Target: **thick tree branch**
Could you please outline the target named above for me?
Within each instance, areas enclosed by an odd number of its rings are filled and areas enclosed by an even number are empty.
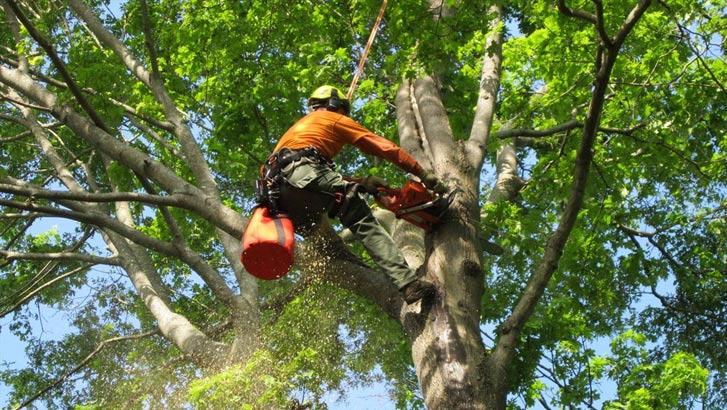
[[[640,18],[644,14],[651,4],[651,0],[638,0],[638,1],[625,20],[617,33],[613,39],[613,43],[611,46],[612,51],[617,51],[621,46]]]
[[[434,167],[440,174],[450,169],[449,164],[452,160],[451,155],[454,151],[453,135],[449,124],[449,120],[439,94],[438,85],[433,76],[426,76],[415,81],[412,86],[412,96],[415,102],[415,113],[420,117],[424,150]]]
[[[413,86],[410,81],[405,79],[398,91],[396,97],[398,131],[401,143],[401,147],[417,159],[425,169],[432,169],[432,164],[430,159],[425,150],[423,141],[427,138],[422,135],[424,131],[422,127],[421,120],[413,96]]]
[[[581,142],[577,152],[571,190],[566,206],[556,230],[547,241],[543,258],[531,276],[521,297],[510,315],[500,328],[501,338],[493,353],[493,368],[501,370],[512,360],[520,333],[525,323],[531,315],[556,269],[570,234],[575,224],[584,200],[590,165],[593,157],[593,149],[612,69],[618,56],[619,49],[629,31],[648,6],[649,1],[642,1],[635,7],[618,35],[618,41],[614,42],[613,47],[605,50],[600,47],[596,57],[596,74],[589,108],[584,124]],[[564,1],[560,0],[559,7],[565,6]]]
[[[485,204],[493,204],[503,200],[506,201],[513,200],[525,184],[525,181],[518,175],[517,168],[517,157],[513,142],[502,146],[498,152],[496,168],[497,174],[497,180]]]
[[[495,134],[495,137],[499,139],[504,139],[522,137],[537,138],[548,137],[563,132],[583,127],[583,123],[575,119],[546,129],[540,130],[523,129],[503,128]]]
[[[222,204],[218,197],[207,195],[199,189],[181,178],[167,167],[96,127],[86,119],[67,106],[61,105],[56,106],[57,97],[41,86],[33,82],[31,78],[19,71],[0,66],[0,82],[4,83],[21,90],[30,98],[43,102],[46,106],[51,107],[54,115],[63,121],[79,136],[85,139],[90,144],[114,159],[124,164],[139,174],[147,177],[156,182],[166,190],[170,192],[184,193],[195,198],[199,210],[207,208],[206,216],[208,220],[224,230],[234,237],[239,237],[245,224],[243,217],[238,213]]]
[[[561,133],[584,127],[584,123],[575,119],[545,129],[537,130],[518,128],[520,129],[504,128],[495,134],[495,138],[502,139],[506,139],[513,138],[517,139],[518,144],[522,144],[521,139],[525,138],[529,139],[546,138]],[[640,123],[628,128],[597,127],[599,132],[611,134],[618,134],[628,136],[633,136],[636,131],[646,127],[647,123]]]
[[[24,196],[30,199],[47,199],[53,201],[63,201],[67,200],[80,202],[97,203],[108,203],[121,201],[142,203],[151,205],[168,206],[172,206],[194,211],[198,211],[194,205],[194,201],[188,195],[176,193],[168,195],[154,195],[132,192],[99,192],[95,193],[84,191],[79,192],[48,190],[26,185],[22,182],[5,177],[0,179],[0,192],[16,195]]]
[[[0,257],[1,257],[9,261],[24,260],[33,260],[37,261],[41,260],[64,261],[75,261],[86,262],[95,265],[112,265],[119,266],[119,261],[118,256],[105,257],[73,252],[46,252],[42,253],[26,252],[17,252],[5,250],[0,250]]]
[[[558,8],[561,13],[567,16],[576,18],[582,20],[595,26],[599,23],[596,16],[583,10],[570,8],[567,4],[565,0],[558,0],[557,5]]]
[[[595,25],[599,35],[599,37],[606,47],[612,47],[612,42],[606,30],[605,25],[604,9],[603,4],[601,0],[592,0],[596,9],[596,23]]]
[[[497,102],[497,97],[500,84],[502,57],[503,30],[502,13],[502,7],[495,4],[488,9],[493,17],[489,24],[489,30],[485,45],[477,103],[467,149],[473,169],[480,169],[485,156]]]

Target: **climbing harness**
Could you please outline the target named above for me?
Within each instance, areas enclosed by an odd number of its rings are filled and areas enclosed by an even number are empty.
[[[308,147],[302,149],[294,150],[285,148],[269,156],[261,171],[261,177],[255,181],[255,196],[256,206],[243,234],[242,241],[241,261],[248,272],[261,279],[270,280],[279,278],[287,274],[294,260],[295,229],[292,217],[280,207],[281,191],[287,188],[286,181],[281,172],[286,167],[294,162],[305,158],[333,167],[333,163],[314,147]]]
[[[289,165],[294,162],[304,158],[308,158],[314,161],[328,166],[334,168],[335,164],[314,147],[312,146],[305,148],[296,150],[284,148],[268,157],[261,173],[261,178],[255,181],[254,192],[255,201],[258,205],[267,207],[272,217],[280,211],[279,203],[280,197],[280,192],[286,179],[281,175],[281,171]]]

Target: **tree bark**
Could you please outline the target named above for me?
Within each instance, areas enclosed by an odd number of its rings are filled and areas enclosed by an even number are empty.
[[[438,292],[435,302],[427,306],[420,303],[402,310],[401,320],[412,344],[412,355],[427,406],[431,409],[504,409],[507,392],[506,386],[499,382],[505,371],[494,371],[480,334],[480,302],[485,291],[482,260],[483,250],[478,239],[480,217],[479,196],[479,174],[487,147],[499,82],[501,32],[498,28],[501,10],[495,5],[490,10],[494,17],[490,27],[492,31],[487,42],[478,102],[470,138],[466,144],[456,144],[434,75],[423,77],[413,82],[405,81],[396,97],[400,137],[403,147],[412,152],[421,163],[429,165],[446,182],[456,183],[456,199],[436,230],[426,237],[425,279],[435,284]],[[513,157],[503,156],[510,166]]]
[[[435,409],[484,409],[484,394],[481,373],[486,355],[479,328],[480,303],[484,290],[484,281],[481,258],[482,251],[476,239],[479,221],[479,208],[477,204],[477,180],[463,163],[456,164],[456,160],[466,157],[462,145],[453,143],[452,133],[434,80],[429,76],[412,83],[405,82],[397,97],[402,145],[408,147],[419,143],[419,147],[410,148],[423,163],[431,163],[434,170],[445,180],[459,181],[456,200],[436,229],[427,236],[425,244],[426,256],[424,263],[425,279],[435,284],[439,293],[432,304],[418,302],[411,306],[404,306],[400,318],[412,344],[412,355],[428,408]],[[401,113],[411,113],[408,118]]]

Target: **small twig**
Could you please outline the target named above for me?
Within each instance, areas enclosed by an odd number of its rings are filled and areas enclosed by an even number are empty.
[[[80,370],[84,367],[98,354],[106,347],[111,344],[122,341],[139,339],[158,334],[158,330],[154,330],[148,332],[135,335],[121,336],[104,340],[99,343],[96,348],[77,365],[73,368],[59,377],[50,384],[33,395],[20,404],[15,410],[19,410],[29,405],[34,401],[47,392],[63,383],[66,380],[72,375]]]

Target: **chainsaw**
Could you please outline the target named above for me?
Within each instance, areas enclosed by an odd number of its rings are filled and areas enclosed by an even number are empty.
[[[379,187],[374,195],[374,199],[377,204],[394,213],[397,218],[401,218],[412,224],[421,228],[426,232],[430,232],[449,208],[455,197],[457,190],[441,194],[431,192],[420,182],[413,180],[409,180],[400,188],[393,188]]]

